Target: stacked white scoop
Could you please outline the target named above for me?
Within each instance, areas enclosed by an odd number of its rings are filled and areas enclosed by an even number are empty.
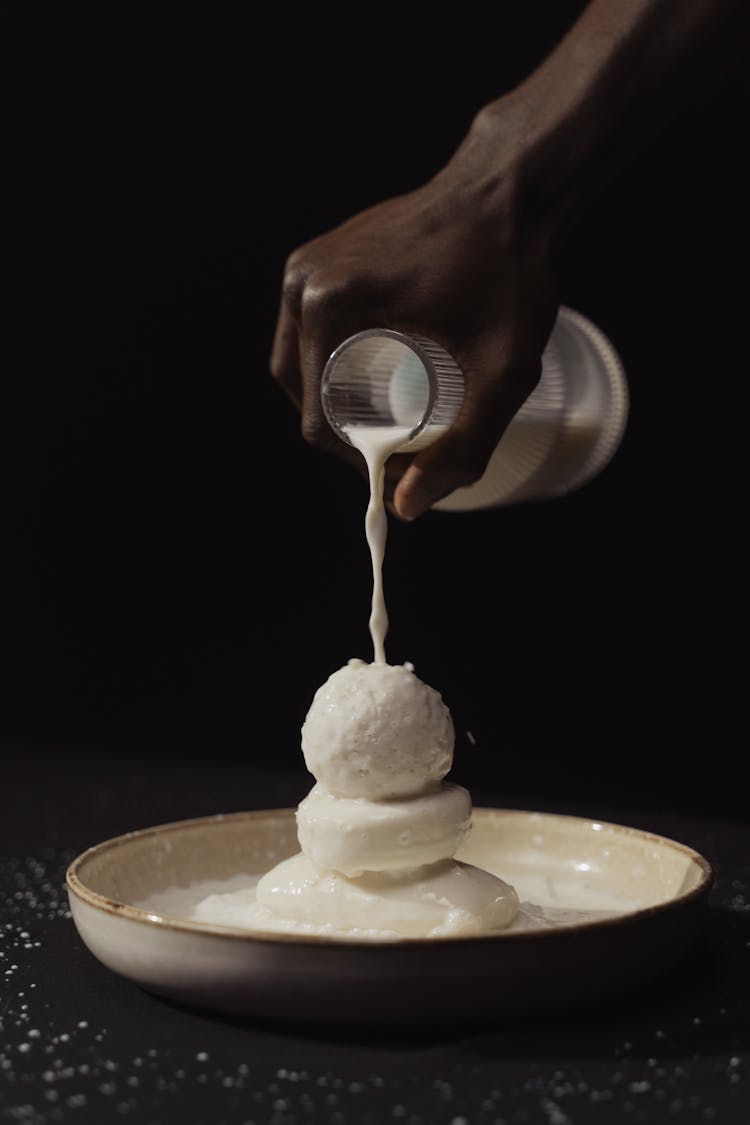
[[[257,886],[255,924],[296,931],[365,933],[396,937],[422,937],[478,933],[508,926],[519,910],[515,889],[489,873],[453,858],[471,827],[471,798],[466,788],[444,781],[453,761],[454,729],[451,715],[439,693],[417,678],[411,665],[396,666],[352,660],[318,688],[302,728],[302,748],[306,765],[318,782],[296,809],[300,851],[263,876]]]

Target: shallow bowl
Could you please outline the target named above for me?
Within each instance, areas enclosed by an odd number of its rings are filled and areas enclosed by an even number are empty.
[[[298,849],[293,808],[243,812],[164,824],[103,841],[75,858],[66,874],[72,917],[82,940],[98,961],[146,990],[179,1002],[252,1018],[366,1026],[513,1017],[605,998],[651,978],[682,957],[702,932],[714,870],[703,856],[678,841],[622,825],[572,816],[516,810],[474,808],[472,833],[457,857],[489,870],[516,886],[521,900],[555,917],[555,924],[478,936],[372,942],[258,932],[189,920],[192,908],[206,893],[230,890],[252,881]]]

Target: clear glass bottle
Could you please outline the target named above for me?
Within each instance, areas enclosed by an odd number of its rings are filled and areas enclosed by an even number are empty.
[[[582,314],[562,305],[543,355],[541,379],[504,432],[482,478],[472,485],[458,489],[434,505],[434,510],[460,512],[561,496],[581,487],[604,470],[619,446],[627,424],[629,393],[622,362],[606,335]],[[333,351],[325,367],[321,385],[322,405],[329,424],[344,441],[353,426],[379,427],[401,435],[399,451],[419,450],[437,438],[453,421],[462,405],[464,382],[458,363],[439,345],[430,340],[385,329],[369,329],[348,338]]]

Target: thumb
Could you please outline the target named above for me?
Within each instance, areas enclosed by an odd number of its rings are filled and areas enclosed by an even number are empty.
[[[459,487],[470,485],[481,476],[497,441],[480,442],[472,439],[471,430],[463,431],[455,425],[438,439],[435,443],[419,453],[404,472],[395,489],[392,504],[394,513],[402,520],[411,521],[424,514],[435,503]]]
[[[432,444],[417,454],[405,470],[396,487],[393,496],[393,512],[402,520],[411,521],[422,515],[435,503],[459,487],[467,487],[479,480],[510,421],[537,383],[541,369],[541,361],[535,366],[511,371],[507,368],[490,380],[485,376],[481,381],[467,376],[464,403],[452,426]]]

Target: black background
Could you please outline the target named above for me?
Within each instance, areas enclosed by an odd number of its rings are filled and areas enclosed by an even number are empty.
[[[554,44],[583,4],[505,4],[499,30],[488,35],[485,6],[213,4],[18,8],[3,15],[6,325],[3,332],[1,736],[16,754],[71,746],[127,767],[135,757],[252,760],[304,776],[298,732],[316,686],[351,656],[372,656],[367,626],[371,581],[364,531],[365,485],[350,469],[304,445],[296,416],[269,376],[268,361],[284,259],[295,246],[382,198],[418,185],[447,160],[479,107],[521,79]],[[385,566],[390,662],[409,661],[448,701],[457,724],[455,779],[552,803],[580,796],[636,797],[646,806],[746,811],[747,780],[738,671],[744,643],[742,541],[744,498],[748,180],[745,166],[748,68],[740,66],[690,103],[605,190],[571,237],[560,275],[561,297],[607,331],[624,360],[632,395],[630,425],[619,454],[599,479],[565,500],[467,515],[433,513],[409,527],[391,522]]]

